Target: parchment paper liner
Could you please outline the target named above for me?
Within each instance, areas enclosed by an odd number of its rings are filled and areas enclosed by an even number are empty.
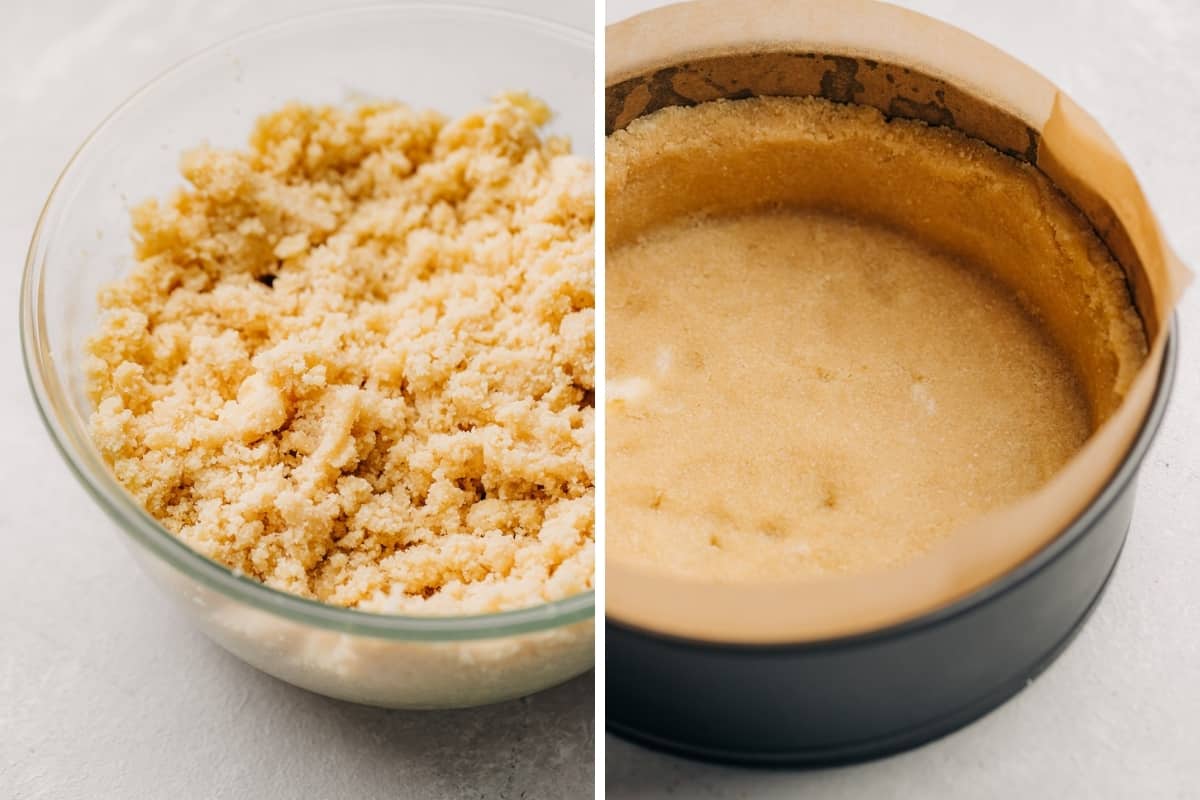
[[[869,0],[700,0],[655,10],[607,28],[606,131],[611,131],[661,107],[756,95],[820,95],[836,101],[872,104],[888,114],[953,126],[1041,169],[1083,211],[1124,268],[1151,342],[1150,355],[1119,409],[1046,486],[1018,502],[965,525],[924,556],[886,572],[784,583],[718,584],[666,576],[623,563],[607,563],[606,614],[616,621],[665,634],[715,642],[766,644],[822,640],[880,629],[937,609],[1004,575],[1049,543],[1083,511],[1119,467],[1146,416],[1161,367],[1169,317],[1191,275],[1168,246],[1128,164],[1096,122],[1072,100],[1030,68],[974,36],[923,15]]]

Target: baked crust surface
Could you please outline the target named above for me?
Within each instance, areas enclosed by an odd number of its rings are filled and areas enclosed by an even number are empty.
[[[706,580],[747,581],[873,571],[915,557],[960,525],[1038,488],[1071,457],[1118,403],[1145,355],[1145,340],[1121,272],[1080,215],[1037,171],[956,132],[882,117],[876,110],[813,99],[769,98],[669,108],[635,121],[608,139],[607,396],[608,553],[613,560]]]

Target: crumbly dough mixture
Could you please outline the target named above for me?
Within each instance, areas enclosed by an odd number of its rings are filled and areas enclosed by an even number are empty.
[[[197,551],[276,588],[341,606],[393,613],[481,613],[566,597],[592,586],[594,533],[592,168],[559,139],[539,137],[548,109],[524,94],[508,94],[455,121],[388,102],[348,109],[291,105],[258,120],[247,150],[196,149],[181,160],[188,186],[165,203],[149,201],[133,211],[137,264],[128,276],[101,292],[101,328],[89,342],[93,437],[120,482],[167,528]]]
[[[789,580],[826,574],[867,573],[909,560],[975,517],[1008,504],[1045,483],[1117,406],[1146,355],[1145,339],[1120,269],[1086,222],[1039,172],[955,131],[883,117],[875,109],[808,98],[760,98],[667,108],[634,121],[607,141],[607,546],[610,559],[658,572],[711,581]]]

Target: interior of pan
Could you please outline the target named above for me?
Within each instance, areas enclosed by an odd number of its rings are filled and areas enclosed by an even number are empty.
[[[873,106],[889,118],[903,118],[954,128],[1042,171],[1083,215],[1119,262],[1149,340],[1155,342],[1146,373],[1124,420],[1128,435],[1108,424],[1076,461],[1098,461],[1094,454],[1109,451],[1114,471],[1144,418],[1159,369],[1171,302],[1179,289],[1171,286],[1170,270],[1178,263],[1165,245],[1127,164],[1091,119],[1033,71],[978,40],[955,31],[970,52],[1000,60],[1012,79],[1004,91],[1029,99],[1025,105],[1005,101],[1005,92],[988,92],[939,69],[921,69],[919,58],[907,63],[848,46],[744,45],[695,51],[688,42],[674,43],[649,56],[631,56],[641,34],[661,44],[665,27],[637,21],[623,33],[613,61],[606,90],[606,134],[623,129],[633,120],[666,107],[763,96],[816,96],[835,102]],[[755,586],[694,585],[610,563],[608,611],[611,618],[640,628],[688,638],[735,643],[777,643],[822,640],[874,630],[939,608],[1015,568],[1074,520],[1098,489],[1076,489],[1076,508],[1057,508],[1064,487],[1084,470],[1076,464],[1074,476],[1056,480],[1057,496],[1046,490],[1017,513],[1023,514],[1040,503],[1047,534],[1031,533],[1001,555],[975,551],[965,538],[950,558],[924,559],[863,589],[862,579],[846,578],[835,585]],[[785,607],[835,609],[837,613],[782,618],[753,612],[782,602]],[[981,542],[1018,516],[979,527],[972,541]],[[1062,113],[1060,102],[1073,115],[1069,130],[1050,130]],[[1086,174],[1094,164],[1098,175]]]

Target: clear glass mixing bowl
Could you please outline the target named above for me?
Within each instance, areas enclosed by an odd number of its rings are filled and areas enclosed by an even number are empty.
[[[163,197],[180,182],[177,164],[182,151],[204,142],[219,146],[243,145],[255,117],[294,99],[312,103],[340,103],[362,98],[390,98],[453,115],[478,108],[499,90],[524,89],[546,101],[556,113],[549,131],[570,136],[579,155],[593,158],[593,52],[590,34],[503,12],[432,3],[337,11],[286,22],[238,37],[185,61],[140,90],[108,117],[77,151],[53,189],[36,228],[26,264],[21,299],[23,348],[30,385],[51,436],[80,481],[123,533],[139,563],[210,637],[250,664],[295,685],[333,697],[387,707],[427,708],[477,705],[529,694],[584,672],[593,665],[593,592],[538,606],[481,616],[415,617],[380,615],[325,605],[267,588],[195,553],[146,514],[113,478],[89,437],[82,347],[97,323],[97,290],[127,271],[132,263],[129,206],[147,197]]]

